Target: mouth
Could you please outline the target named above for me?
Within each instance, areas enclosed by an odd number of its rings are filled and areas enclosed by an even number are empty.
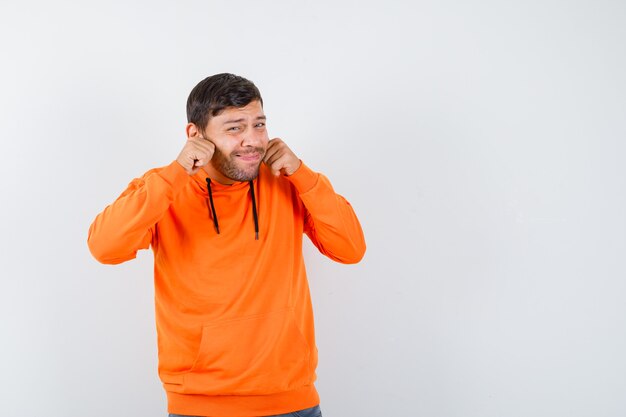
[[[263,155],[259,152],[253,152],[249,153],[238,153],[234,156],[241,160],[248,163],[255,163],[260,161]]]

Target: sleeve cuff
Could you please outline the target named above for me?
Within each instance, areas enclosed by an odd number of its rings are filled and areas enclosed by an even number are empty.
[[[319,178],[319,174],[310,169],[310,168],[301,161],[300,167],[291,175],[286,177],[294,186],[300,194],[306,193],[312,189],[317,183]]]

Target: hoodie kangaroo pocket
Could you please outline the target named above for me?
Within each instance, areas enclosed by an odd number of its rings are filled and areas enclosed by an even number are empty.
[[[267,394],[291,390],[311,383],[313,374],[310,368],[310,350],[301,333],[295,323],[292,310],[286,309],[280,311],[259,315],[218,321],[204,326],[198,354],[191,370],[183,375],[182,384],[177,391],[190,394],[220,395],[250,395]]]

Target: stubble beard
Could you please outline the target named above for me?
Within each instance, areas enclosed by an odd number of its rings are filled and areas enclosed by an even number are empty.
[[[228,178],[235,181],[244,182],[254,180],[258,175],[259,170],[265,151],[263,148],[254,148],[253,152],[258,152],[261,156],[261,161],[257,164],[249,166],[245,168],[238,166],[236,157],[234,152],[228,158],[220,150],[215,149],[212,161],[213,166],[221,173]]]

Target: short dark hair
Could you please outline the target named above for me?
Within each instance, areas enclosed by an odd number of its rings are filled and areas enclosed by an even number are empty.
[[[228,73],[222,73],[207,77],[196,85],[192,90],[188,98],[186,109],[188,122],[196,124],[201,129],[205,129],[211,117],[219,115],[223,110],[229,107],[244,107],[253,101],[258,100],[263,104],[260,92],[256,86],[250,81],[240,76]]]

